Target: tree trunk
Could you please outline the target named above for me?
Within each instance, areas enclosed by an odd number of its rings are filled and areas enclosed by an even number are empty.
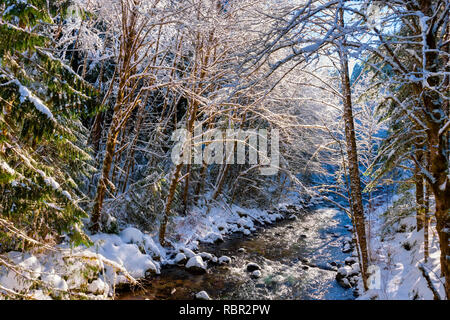
[[[170,215],[172,202],[173,202],[177,185],[178,185],[178,181],[183,164],[181,163],[176,166],[172,181],[170,186],[163,219],[160,224],[159,233],[159,241],[162,246],[165,246],[165,234],[169,217]]]
[[[429,206],[430,192],[430,188],[427,182],[425,182],[425,190],[424,207],[425,205],[424,212],[424,258],[425,262],[427,262],[429,255],[429,225],[430,219]]]
[[[423,86],[420,91],[421,96],[425,109],[423,113],[427,124],[427,136],[430,155],[429,170],[431,177],[426,177],[435,197],[436,209],[435,215],[436,219],[436,227],[439,238],[441,254],[440,258],[442,275],[445,279],[445,291],[448,300],[450,297],[450,270],[449,266],[450,258],[449,242],[450,224],[450,180],[448,176],[449,166],[449,162],[445,150],[446,143],[444,140],[445,132],[440,132],[446,122],[441,117],[441,115],[446,115],[446,107],[442,102],[441,96],[435,91]],[[426,47],[422,48],[425,56],[425,68],[428,73],[437,73],[439,56],[438,51],[438,46],[440,35],[436,26],[431,23],[427,30],[422,30],[426,35]],[[427,17],[431,17],[435,14],[432,7],[432,1],[420,1],[422,13]],[[439,76],[432,75],[427,78],[428,85],[433,88],[439,87],[440,83]]]
[[[99,180],[91,218],[91,229],[94,233],[99,231],[103,204],[107,187],[110,183],[109,178],[111,168],[115,152],[118,135],[140,98],[141,91],[133,98],[131,93],[137,80],[129,81],[131,75],[135,71],[133,68],[133,57],[137,57],[135,52],[131,49],[135,46],[136,38],[136,32],[137,12],[135,7],[129,8],[127,4],[121,1],[121,17],[123,30],[121,39],[119,56],[118,58],[120,67],[119,76],[119,83],[117,97],[114,107],[112,122],[109,128],[102,168],[102,174]]]
[[[350,181],[352,205],[352,209],[354,216],[356,233],[359,247],[361,254],[361,272],[365,290],[368,289],[367,281],[368,277],[367,273],[368,265],[368,255],[366,234],[364,213],[358,160],[356,140],[352,107],[351,92],[348,65],[348,57],[345,51],[345,44],[342,44],[339,49],[340,55],[341,73],[341,77],[343,93],[344,118],[345,122],[345,131],[347,148],[348,164],[350,176]],[[343,9],[340,9],[340,22],[342,28],[344,24]]]
[[[440,259],[441,265],[441,273],[445,280],[445,289],[447,298],[450,298],[450,272],[449,265],[450,255],[449,244],[450,222],[450,188],[447,175],[448,169],[448,163],[442,149],[443,141],[443,135],[439,135],[439,126],[432,126],[429,134],[430,156],[430,171],[434,179],[435,180],[429,181],[435,198],[436,208],[435,216],[436,218],[436,228],[438,233],[441,253]]]
[[[420,166],[424,164],[422,160],[423,156],[422,146],[416,144],[416,159],[417,163],[415,164],[414,177],[415,182],[416,200],[416,230],[419,231],[423,228],[424,222],[424,178]]]
[[[114,129],[116,125],[116,118],[114,118],[110,128],[107,141],[105,153],[105,157],[103,161],[101,178],[99,179],[95,201],[91,218],[91,230],[94,232],[98,232],[100,228],[101,213],[104,199],[109,177],[109,174],[111,167],[115,149],[117,138],[119,131]]]

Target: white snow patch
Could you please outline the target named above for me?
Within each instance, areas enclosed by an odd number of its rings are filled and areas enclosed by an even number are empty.
[[[379,274],[371,276],[379,279],[379,285],[371,288],[367,292],[363,292],[361,284],[359,282],[359,290],[362,294],[358,299],[406,300],[415,299],[431,300],[434,298],[433,294],[419,268],[422,263],[429,275],[433,285],[439,293],[441,298],[445,297],[444,282],[440,275],[440,257],[439,240],[433,224],[430,225],[429,236],[429,256],[427,264],[424,260],[424,230],[416,231],[416,216],[410,216],[402,219],[398,224],[406,226],[406,232],[390,232],[384,236],[384,241],[380,241],[383,229],[383,217],[381,216],[386,210],[386,205],[375,210],[372,217],[371,234],[374,235],[370,240],[372,263]],[[399,198],[393,197],[392,201],[395,201]]]

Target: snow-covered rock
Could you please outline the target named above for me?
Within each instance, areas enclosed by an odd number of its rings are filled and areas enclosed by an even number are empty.
[[[203,260],[209,261],[213,260],[213,255],[211,253],[205,252],[201,252],[199,255],[201,256]]]
[[[222,235],[218,232],[209,232],[206,236],[201,239],[202,242],[209,243],[214,243],[223,242],[224,240]]]
[[[258,264],[254,263],[248,263],[246,267],[246,270],[250,272],[252,272],[256,270],[260,270],[261,268]]]
[[[221,264],[227,264],[231,263],[231,258],[227,256],[222,256],[218,259],[218,263]]]
[[[181,253],[178,253],[174,259],[174,262],[177,264],[185,263],[187,260],[187,258],[185,254],[180,252]]]
[[[352,268],[348,266],[343,267],[339,268],[336,275],[336,279],[339,280],[345,278],[349,276],[352,270]]]
[[[190,272],[195,273],[205,273],[207,269],[206,263],[202,260],[201,256],[197,255],[191,257],[186,264],[185,268]]]
[[[201,300],[211,300],[211,299],[207,293],[206,291],[201,291],[199,292],[195,295],[195,297],[196,299]]]
[[[347,278],[344,278],[338,281],[338,282],[340,286],[346,289],[348,289],[352,287],[352,286]]]
[[[347,257],[344,261],[346,265],[352,265],[356,263],[357,261],[358,260],[354,257]]]
[[[350,253],[353,249],[354,248],[350,245],[352,244],[346,243],[342,249],[342,252],[345,253]]]
[[[190,249],[188,248],[183,247],[185,248],[180,248],[179,250],[180,252],[185,254],[186,257],[190,259],[191,258],[197,255]]]

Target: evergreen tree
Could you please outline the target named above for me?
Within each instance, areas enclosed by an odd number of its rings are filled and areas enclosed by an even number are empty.
[[[52,27],[57,19],[63,19],[63,15],[69,3],[65,1],[28,0],[2,0],[0,5],[0,98],[2,109],[0,116],[0,227],[1,251],[17,249],[25,235],[39,241],[44,239],[58,241],[57,237],[66,234],[76,243],[87,243],[87,238],[81,230],[81,219],[87,216],[79,204],[82,194],[80,190],[83,175],[89,170],[89,155],[85,150],[87,131],[78,119],[89,110],[89,97],[94,93],[89,85],[68,66],[51,54],[52,38]]]

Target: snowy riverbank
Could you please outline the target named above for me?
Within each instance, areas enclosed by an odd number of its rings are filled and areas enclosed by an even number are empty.
[[[185,217],[174,217],[168,239],[171,249],[164,248],[159,244],[156,233],[146,234],[133,227],[127,227],[118,234],[103,234],[89,235],[93,245],[88,248],[83,246],[72,248],[66,243],[59,245],[54,251],[16,252],[8,253],[7,258],[19,267],[15,270],[0,269],[0,291],[16,292],[26,298],[37,299],[56,299],[72,298],[107,299],[114,296],[115,288],[118,284],[130,283],[153,274],[159,274],[163,266],[177,264],[184,257],[187,262],[201,268],[206,268],[208,263],[226,263],[226,257],[212,257],[207,253],[195,253],[200,242],[212,243],[223,240],[224,235],[237,232],[249,235],[256,231],[255,224],[266,225],[287,217],[291,214],[288,208],[289,204],[280,204],[278,210],[272,211],[257,209],[247,209],[234,205],[221,208],[214,207],[207,213],[201,208],[195,208]],[[314,199],[304,206],[314,205]],[[278,212],[285,212],[284,216]]]

